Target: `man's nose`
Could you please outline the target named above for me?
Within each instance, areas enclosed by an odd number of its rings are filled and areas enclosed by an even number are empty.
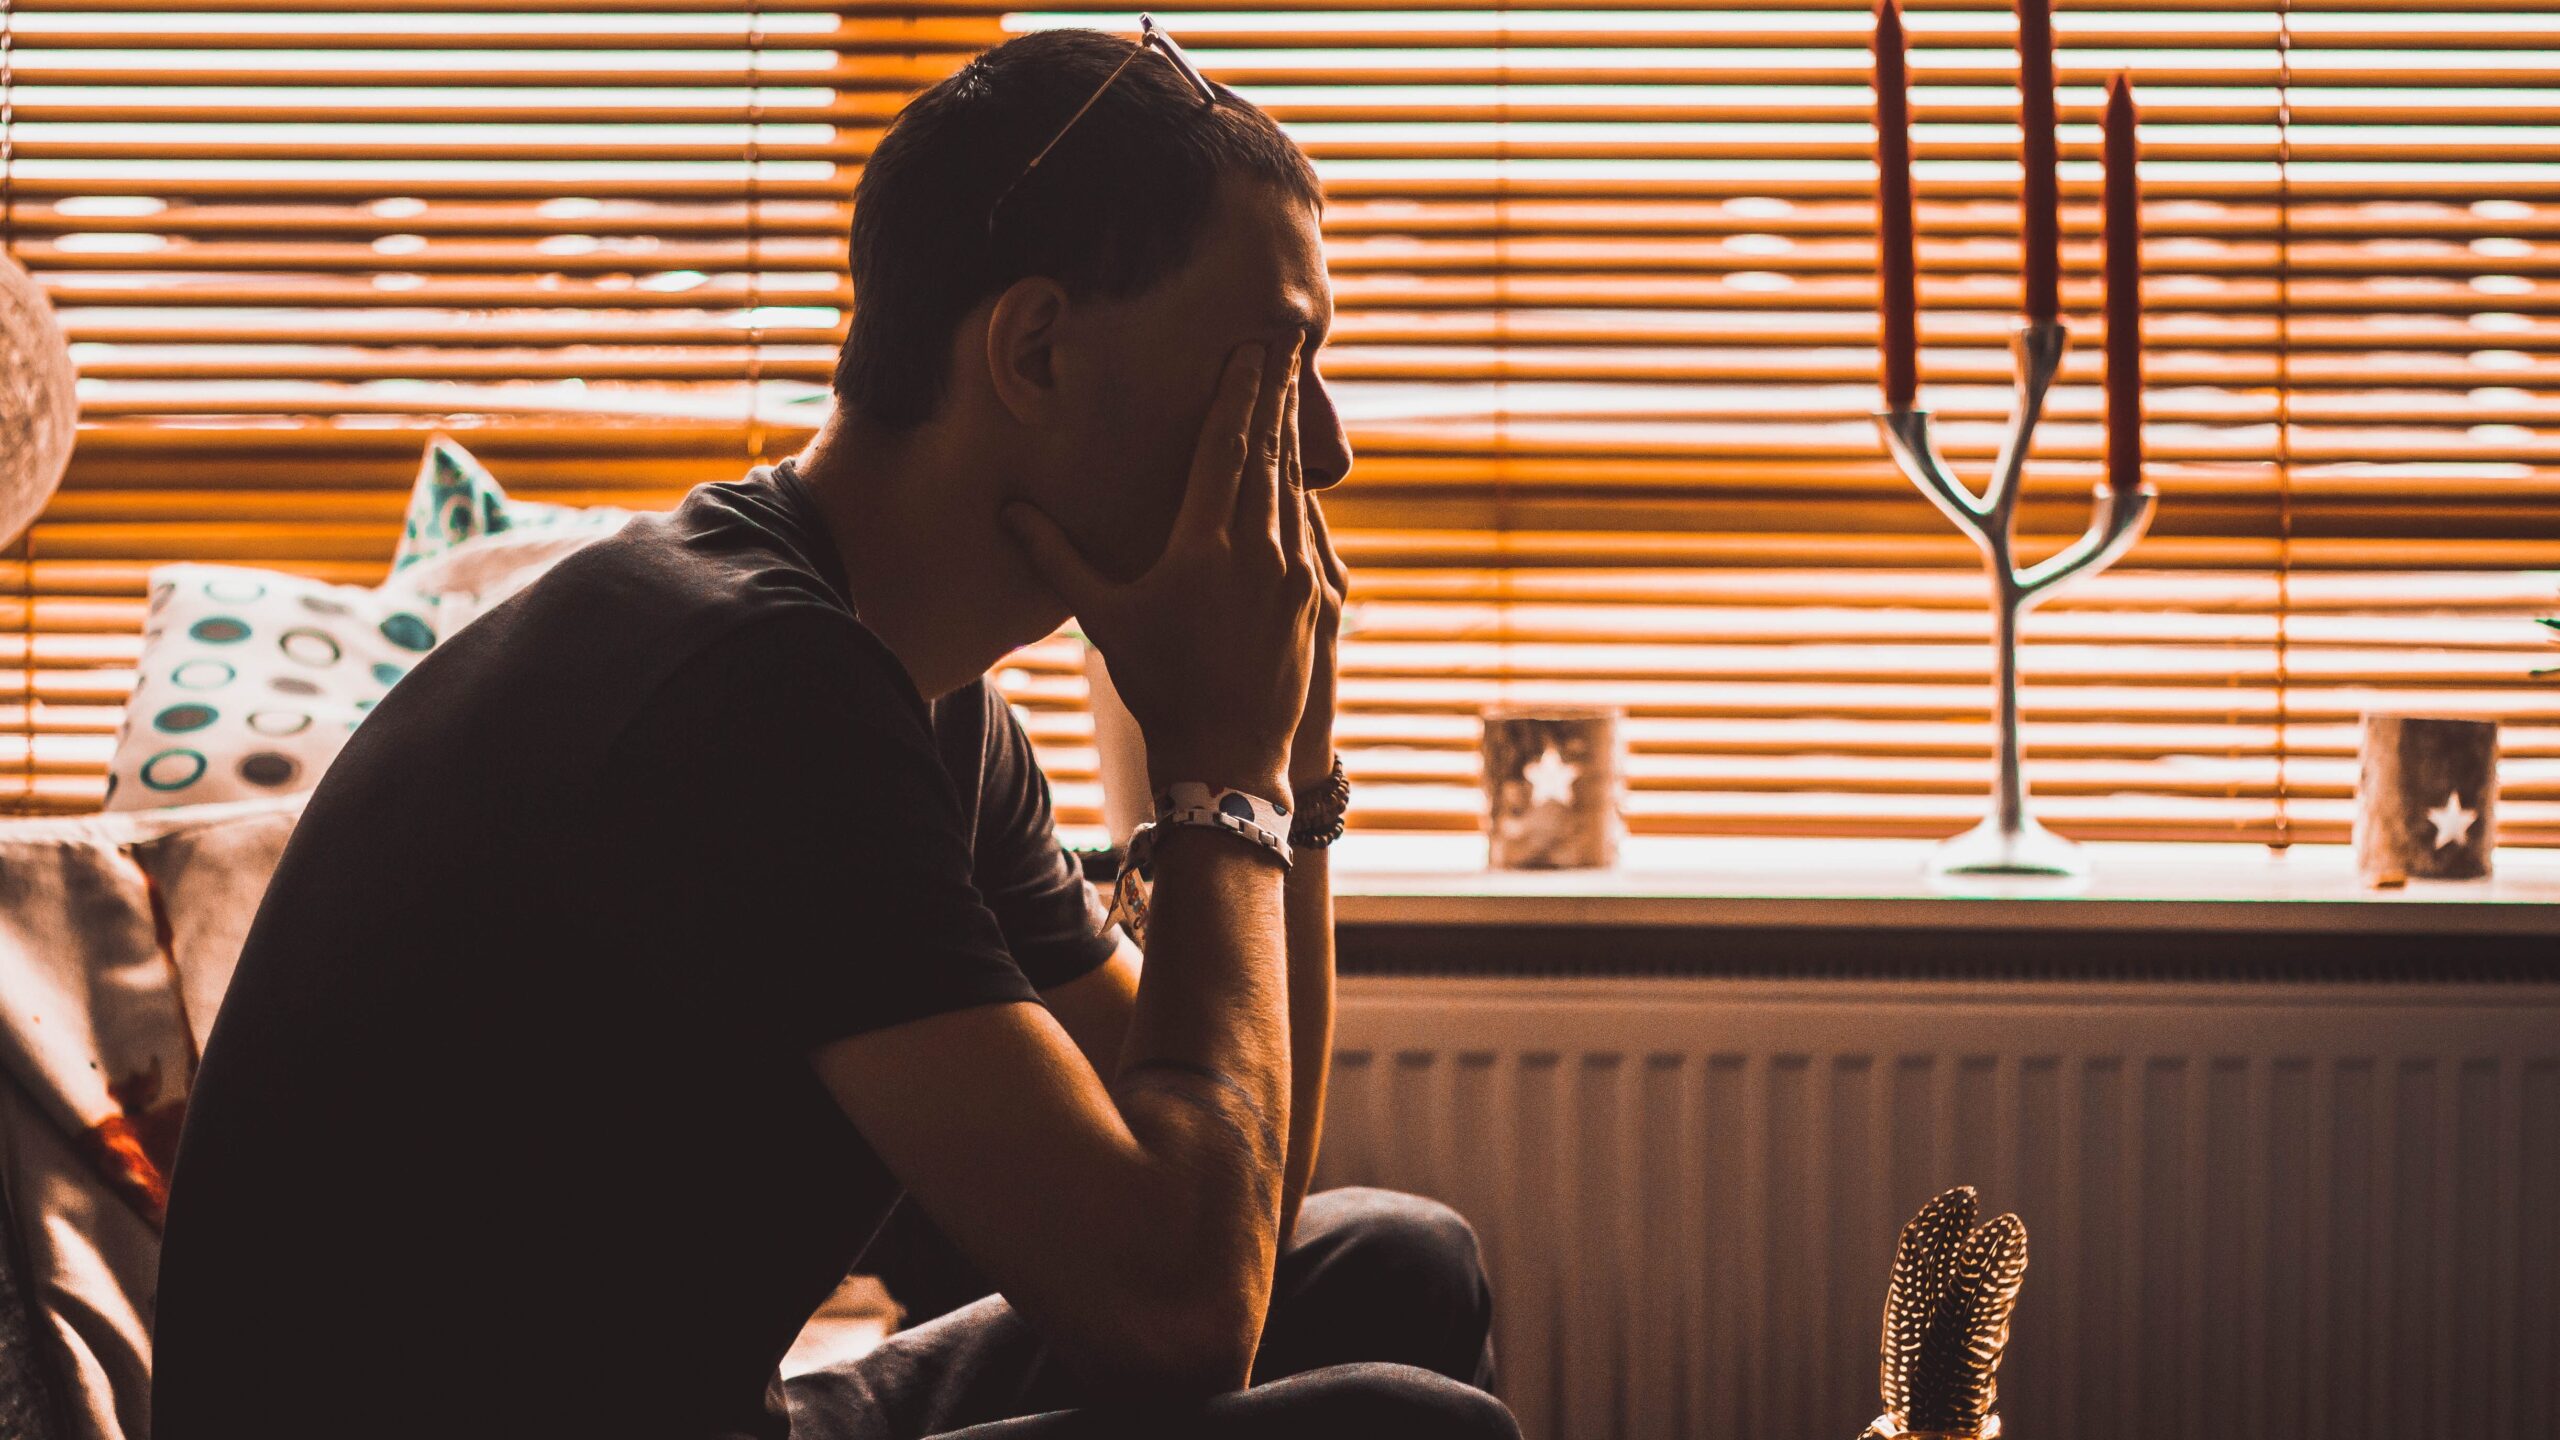
[[[1321,491],[1340,484],[1352,467],[1353,457],[1348,435],[1333,404],[1328,388],[1320,378],[1302,394],[1299,429],[1302,473],[1306,490]]]

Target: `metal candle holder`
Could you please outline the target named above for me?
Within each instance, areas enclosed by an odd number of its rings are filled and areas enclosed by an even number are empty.
[[[1901,469],[1943,513],[1981,548],[1992,585],[1996,764],[1991,814],[1974,828],[1943,843],[1930,861],[1933,874],[2085,876],[2088,866],[2075,844],[2047,830],[2027,814],[2019,735],[2018,625],[2022,615],[2068,579],[2103,570],[2139,541],[2152,516],[2158,492],[2145,481],[2129,491],[2103,484],[2096,488],[2094,516],[2082,537],[2035,565],[2020,569],[2013,560],[2015,513],[2031,437],[2068,344],[2068,329],[2054,320],[2023,324],[2016,335],[2017,399],[2006,442],[1994,466],[1986,493],[1979,497],[1950,470],[1932,442],[1930,411],[1900,407],[1876,415],[1890,452]]]

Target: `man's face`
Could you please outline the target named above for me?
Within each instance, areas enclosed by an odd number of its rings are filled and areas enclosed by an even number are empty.
[[[1281,374],[1291,353],[1300,355],[1298,430],[1305,484],[1312,490],[1337,484],[1352,464],[1348,441],[1314,360],[1333,322],[1332,300],[1315,213],[1270,187],[1240,184],[1220,188],[1199,247],[1186,267],[1138,298],[1094,304],[1080,319],[1077,363],[1060,373],[1067,413],[1084,418],[1059,437],[1063,495],[1037,497],[1100,569],[1126,579],[1143,572],[1162,550],[1188,480],[1192,456],[1227,358],[1240,344],[1269,346],[1266,373]]]

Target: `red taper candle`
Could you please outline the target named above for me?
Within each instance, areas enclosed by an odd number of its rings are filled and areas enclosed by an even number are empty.
[[[1875,124],[1877,129],[1879,298],[1883,393],[1888,410],[1910,409],[1916,404],[1918,380],[1916,269],[1907,53],[1898,0],[1879,0],[1874,45]]]
[[[2060,248],[2057,123],[2051,0],[2016,0],[2021,106],[2023,183],[2022,187],[2023,311],[2030,323],[2059,320]]]
[[[2104,246],[2107,462],[2104,484],[2127,492],[2139,487],[2143,477],[2139,183],[2137,171],[2136,115],[2129,78],[2119,73],[2111,85],[2104,123]]]

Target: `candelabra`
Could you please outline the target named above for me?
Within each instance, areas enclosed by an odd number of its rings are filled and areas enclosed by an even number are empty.
[[[1991,813],[1976,827],[1941,844],[1930,865],[1934,874],[2084,876],[2088,865],[2075,844],[2050,832],[2028,815],[2020,749],[2019,623],[2023,614],[2073,577],[2104,570],[2144,534],[2154,510],[2158,492],[2145,481],[2126,486],[2100,483],[2090,526],[2078,540],[2036,564],[2022,568],[2014,560],[2016,508],[2031,438],[2068,343],[2068,330],[2057,321],[2030,321],[2016,333],[2017,398],[2006,441],[1982,496],[1954,474],[1934,447],[1928,410],[1898,407],[1876,416],[1890,451],[1900,468],[1945,515],[1982,550],[1992,589],[1993,612],[1995,769]]]

